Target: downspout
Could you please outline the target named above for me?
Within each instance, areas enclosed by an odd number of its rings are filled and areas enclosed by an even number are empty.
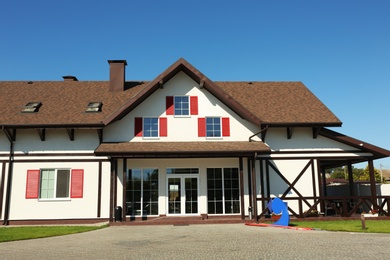
[[[12,140],[8,140],[10,141],[10,149],[8,167],[7,187],[6,197],[5,206],[4,218],[3,225],[9,225],[9,215],[10,207],[11,193],[12,183],[13,163],[13,159],[14,151],[13,142]],[[3,129],[4,131],[4,126]]]
[[[266,127],[262,129],[258,132],[254,134],[249,137],[249,142],[252,142],[253,141],[252,138],[258,135],[264,131],[266,131],[268,129],[268,125],[266,125]],[[261,129],[261,126],[260,127]]]

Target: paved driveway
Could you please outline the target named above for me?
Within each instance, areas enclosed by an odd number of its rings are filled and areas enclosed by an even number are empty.
[[[390,253],[390,234],[363,234],[338,232],[294,230],[266,227],[254,227],[241,224],[210,224],[206,225],[174,226],[170,225],[162,226],[117,226],[80,234],[49,238],[31,240],[0,243],[0,259],[139,259],[355,259],[389,259]]]

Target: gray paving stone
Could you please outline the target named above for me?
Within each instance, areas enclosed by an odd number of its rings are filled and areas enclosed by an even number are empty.
[[[390,254],[390,234],[368,234],[341,232],[331,232],[314,230],[310,231],[263,227],[246,226],[242,224],[210,224],[206,225],[174,226],[170,225],[146,226],[116,226],[85,233],[50,238],[0,243],[0,259],[138,259],[356,259],[388,259]]]

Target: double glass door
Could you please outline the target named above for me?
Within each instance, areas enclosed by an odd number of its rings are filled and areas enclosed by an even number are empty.
[[[198,177],[192,176],[181,176],[175,174],[175,176],[170,176],[167,178],[168,204],[168,214],[173,215],[198,214]]]

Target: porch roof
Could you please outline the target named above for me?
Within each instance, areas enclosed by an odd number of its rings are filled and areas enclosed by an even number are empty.
[[[103,143],[95,150],[95,154],[99,155],[115,157],[128,157],[147,158],[151,157],[153,158],[157,157],[164,158],[168,157],[181,158],[217,157],[228,157],[253,156],[257,153],[267,154],[271,152],[270,148],[262,142],[249,142],[245,141],[233,142],[218,142],[211,141],[207,142],[132,142],[110,143]]]

